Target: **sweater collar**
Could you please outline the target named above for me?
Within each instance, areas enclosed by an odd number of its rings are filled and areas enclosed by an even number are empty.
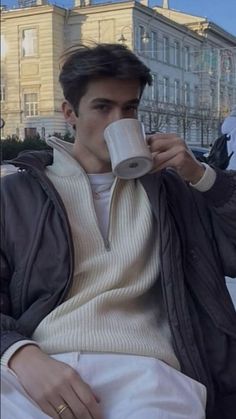
[[[46,169],[58,176],[71,176],[80,174],[85,172],[79,162],[74,158],[73,153],[73,144],[62,140],[56,137],[50,137],[47,141],[48,145],[53,148],[53,164]]]

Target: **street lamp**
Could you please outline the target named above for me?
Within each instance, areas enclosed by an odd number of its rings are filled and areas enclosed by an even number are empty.
[[[124,44],[127,42],[127,37],[126,39],[124,35],[123,32],[118,40],[119,43]]]
[[[0,129],[4,128],[5,124],[5,120],[2,118],[0,118]]]
[[[126,38],[125,33],[126,33],[128,29],[131,35],[131,41],[132,47],[134,47],[133,42],[133,35],[134,27],[133,27],[130,25],[125,25],[125,26],[121,28],[121,33],[119,39],[118,37],[118,42],[122,44],[126,44],[128,41],[127,36]],[[140,37],[143,44],[147,45],[149,43],[150,39],[150,35],[148,31],[144,28],[143,27],[143,32]],[[148,24],[149,26],[149,21]]]
[[[120,36],[118,40],[119,43],[125,45],[128,41],[127,36],[126,38],[125,33],[127,33],[127,29],[131,35],[131,47],[133,47],[133,29],[131,25],[126,25],[121,28],[121,32]]]
[[[148,44],[150,40],[150,36],[148,32],[145,30],[144,31],[144,32],[142,36],[142,41],[144,44]]]

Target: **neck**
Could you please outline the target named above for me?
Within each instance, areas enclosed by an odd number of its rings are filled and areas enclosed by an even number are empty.
[[[78,161],[85,171],[87,173],[91,173],[95,174],[111,172],[112,171],[111,167],[111,163],[109,157],[105,160],[100,159],[94,154],[84,147],[80,146],[78,141],[75,141],[72,153],[74,158]]]

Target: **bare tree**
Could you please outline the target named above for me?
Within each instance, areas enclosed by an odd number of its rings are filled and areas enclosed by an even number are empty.
[[[195,120],[194,116],[190,111],[189,107],[187,105],[179,104],[180,105],[175,105],[175,113],[178,121],[179,129],[183,136],[183,140],[187,140],[188,136],[188,134],[193,124],[195,124]]]

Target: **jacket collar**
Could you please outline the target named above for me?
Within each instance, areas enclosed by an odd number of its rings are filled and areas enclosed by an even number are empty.
[[[11,164],[12,164],[21,169],[35,168],[41,171],[44,171],[46,166],[51,165],[53,162],[53,155],[52,150],[42,150],[38,151],[26,151],[22,152],[14,159],[5,162]]]

